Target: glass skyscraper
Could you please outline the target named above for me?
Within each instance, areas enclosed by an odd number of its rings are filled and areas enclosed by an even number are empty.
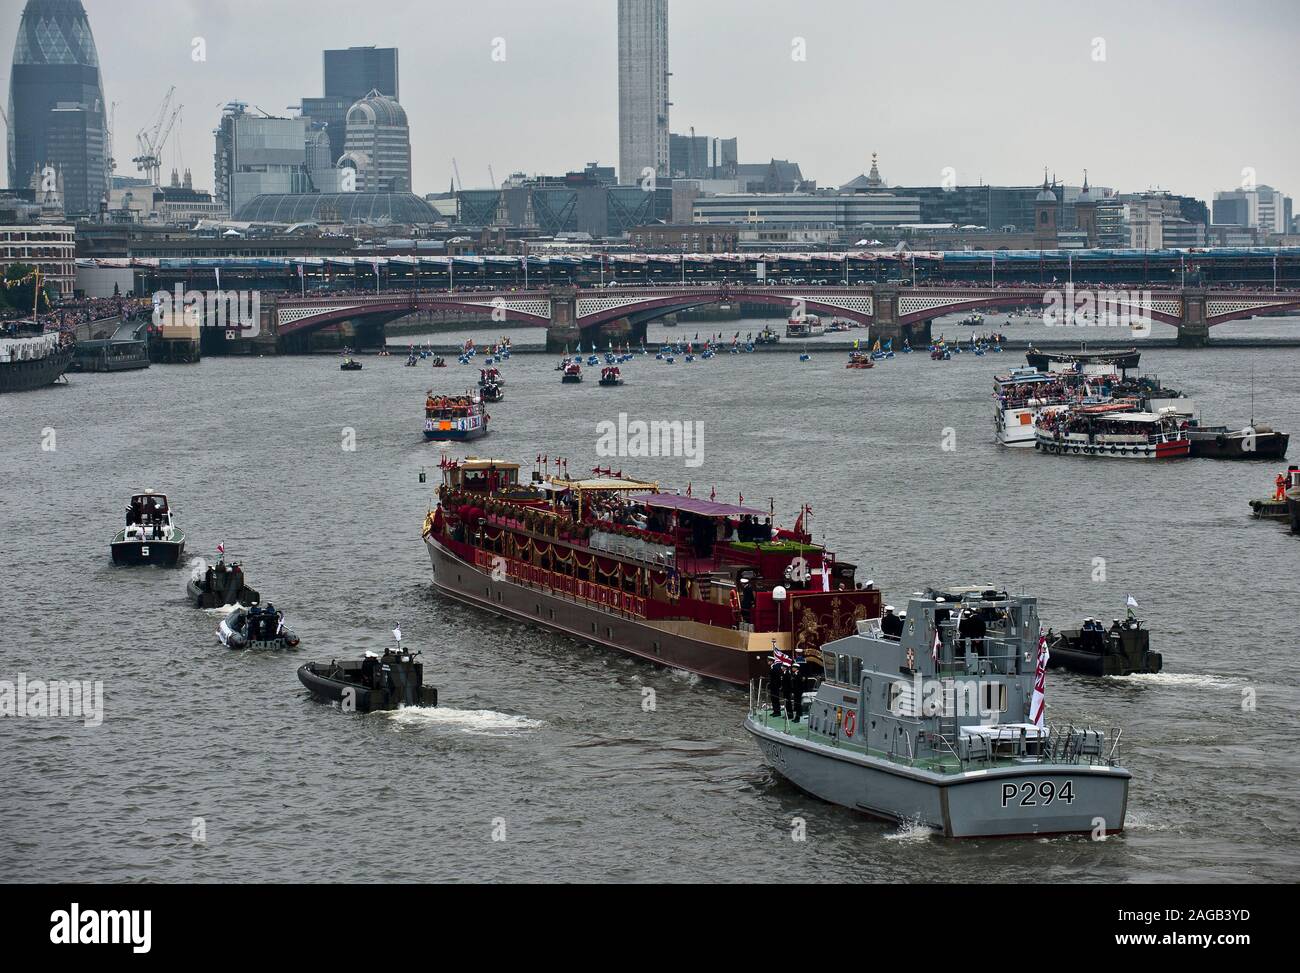
[[[98,57],[87,16],[80,0],[28,0],[22,15],[13,55],[8,106],[8,176],[11,189],[27,189],[35,171],[48,164],[56,168],[62,176],[65,212],[69,216],[84,216],[95,213],[108,188],[106,115]]]

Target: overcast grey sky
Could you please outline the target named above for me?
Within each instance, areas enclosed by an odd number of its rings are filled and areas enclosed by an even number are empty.
[[[1093,183],[1133,191],[1155,187],[1210,198],[1214,190],[1234,188],[1250,166],[1260,182],[1300,195],[1300,0],[1084,0],[986,0],[874,3],[844,0],[673,0],[670,4],[671,130],[738,138],[741,161],[793,158],[821,185],[836,185],[866,170],[873,149],[890,184],[938,184],[949,165],[960,183],[1037,183],[1046,164],[1064,181],[1077,183],[1085,166]],[[276,114],[321,90],[321,50],[369,44],[400,48],[401,97],[410,119],[417,192],[445,191],[455,156],[466,188],[487,186],[489,164],[499,180],[512,171],[560,173],[594,160],[617,163],[616,1],[594,0],[84,0],[100,55],[107,100],[117,102],[116,153],[119,174],[134,175],[135,133],[150,122],[170,83],[185,107],[177,148],[200,188],[212,187],[212,132],[224,102],[238,98]],[[7,76],[22,0],[0,0],[0,68]],[[207,61],[190,59],[195,36],[206,40]],[[807,61],[791,59],[793,38],[806,39]],[[505,39],[505,61],[490,56],[497,37]],[[1095,60],[1095,37],[1105,40],[1105,60]],[[166,171],[175,163],[171,145],[164,153]]]

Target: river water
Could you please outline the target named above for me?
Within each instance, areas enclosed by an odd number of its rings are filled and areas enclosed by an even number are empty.
[[[1048,681],[1049,721],[1124,728],[1122,750],[1134,776],[1126,832],[1107,840],[951,841],[861,816],[804,796],[767,769],[742,728],[745,694],[461,607],[435,596],[419,531],[437,474],[438,449],[419,434],[425,389],[460,392],[475,379],[472,367],[406,368],[399,354],[342,374],[334,357],[219,359],[117,375],[73,375],[68,386],[0,398],[0,499],[4,528],[0,677],[103,681],[106,717],[98,727],[68,718],[0,719],[0,880],[171,881],[376,880],[599,881],[1291,881],[1300,863],[1297,738],[1300,734],[1300,537],[1248,516],[1247,500],[1269,493],[1280,464],[1185,460],[1160,464],[1054,458],[994,445],[990,379],[1024,358],[1010,353],[933,362],[917,353],[860,373],[812,342],[810,363],[779,353],[671,364],[638,358],[621,389],[560,385],[552,356],[518,354],[504,366],[508,399],[492,407],[493,434],[465,451],[531,463],[535,453],[567,456],[574,471],[597,465],[595,422],[619,416],[703,422],[703,465],[689,469],[682,458],[612,460],[630,473],[762,505],[774,496],[779,522],[810,503],[813,531],[897,603],[927,583],[990,583],[1038,595],[1048,624],[1073,628],[1084,614],[1118,617],[1132,593],[1166,662],[1161,675],[1099,680],[1052,672]],[[146,487],[170,494],[192,558],[212,558],[220,541],[303,639],[297,655],[230,653],[215,642],[216,615],[186,605],[183,570],[113,568],[107,548],[129,494]],[[1300,433],[1300,349],[1148,350],[1142,367],[1190,394],[1208,420],[1247,421],[1253,380],[1257,418]],[[397,622],[442,695],[438,710],[351,716],[309,700],[294,675],[299,663],[383,648]],[[651,337],[760,329],[764,321],[656,327]],[[1294,335],[1294,322],[1256,322]],[[806,841],[790,838],[802,818]]]

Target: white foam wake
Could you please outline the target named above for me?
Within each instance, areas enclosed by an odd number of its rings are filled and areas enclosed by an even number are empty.
[[[909,843],[925,842],[933,838],[936,834],[935,830],[925,825],[917,818],[913,818],[899,824],[898,829],[884,836],[885,840]]]
[[[522,716],[505,714],[489,710],[461,710],[449,707],[403,707],[394,711],[385,711],[388,717],[399,725],[446,727],[474,735],[493,736],[506,736],[533,730],[543,725],[542,721]]]
[[[1179,673],[1162,672],[1158,673],[1136,673],[1128,675],[1105,677],[1117,681],[1147,685],[1186,688],[1234,689],[1244,684],[1225,677],[1211,674]]]

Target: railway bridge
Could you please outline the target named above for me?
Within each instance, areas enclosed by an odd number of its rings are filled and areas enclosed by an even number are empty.
[[[261,301],[261,333],[275,339],[279,351],[306,350],[306,336],[323,327],[348,321],[355,325],[359,347],[379,346],[384,340],[384,324],[421,311],[456,311],[482,314],[482,319],[547,328],[547,349],[627,341],[635,345],[645,340],[647,323],[659,317],[702,306],[731,303],[768,304],[790,310],[853,320],[871,327],[874,337],[908,339],[915,347],[930,343],[930,322],[943,315],[1013,307],[1048,307],[1072,300],[1076,308],[1084,291],[1057,284],[1046,286],[910,286],[891,283],[852,285],[797,285],[705,283],[674,286],[556,287],[500,290],[487,289],[397,290],[376,294],[317,294],[309,296],[272,296]],[[1277,292],[1187,287],[1155,290],[1099,290],[1088,292],[1114,310],[1175,326],[1181,345],[1198,346],[1207,343],[1210,328],[1228,321],[1260,315],[1300,310],[1300,291]]]

